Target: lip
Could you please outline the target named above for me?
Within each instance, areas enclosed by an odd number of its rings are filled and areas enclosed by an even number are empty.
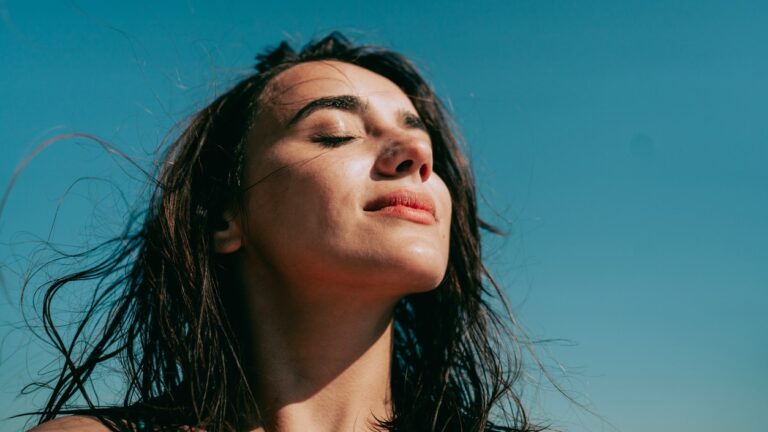
[[[382,215],[399,218],[426,225],[437,223],[434,201],[429,194],[405,189],[401,189],[380,196],[367,203],[364,208],[365,211]]]

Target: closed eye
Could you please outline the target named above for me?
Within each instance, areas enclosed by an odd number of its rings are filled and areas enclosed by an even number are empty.
[[[326,147],[337,147],[356,138],[355,136],[341,135],[318,134],[311,137],[311,141],[322,145]]]
[[[403,122],[407,127],[412,128],[419,129],[423,131],[427,131],[426,125],[423,122],[417,115],[410,113],[405,113],[403,116]]]

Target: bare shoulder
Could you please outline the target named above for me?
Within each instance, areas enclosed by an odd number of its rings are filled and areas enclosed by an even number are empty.
[[[112,430],[107,427],[96,418],[87,416],[74,415],[59,418],[46,422],[28,431],[29,432],[111,432]],[[181,427],[178,431],[189,432],[205,432],[204,429],[185,427]]]
[[[44,423],[30,430],[29,432],[107,432],[111,430],[105,426],[95,418],[86,416],[68,416],[55,419]]]

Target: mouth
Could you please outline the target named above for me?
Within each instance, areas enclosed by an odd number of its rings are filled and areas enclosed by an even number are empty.
[[[387,194],[380,196],[366,204],[364,208],[365,211],[384,216],[389,216],[407,220],[418,223],[428,225],[437,223],[434,201],[428,194],[403,189],[391,192]]]

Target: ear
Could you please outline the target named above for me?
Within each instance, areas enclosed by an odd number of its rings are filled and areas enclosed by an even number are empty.
[[[229,254],[238,251],[242,246],[242,232],[239,219],[233,215],[231,211],[227,210],[222,215],[222,220],[216,224],[213,234],[214,251],[219,254]]]

